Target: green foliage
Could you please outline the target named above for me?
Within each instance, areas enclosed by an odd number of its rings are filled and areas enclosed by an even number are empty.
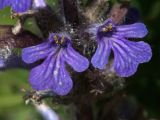
[[[30,31],[36,35],[40,37],[43,37],[41,31],[38,27],[34,18],[31,18],[27,19],[24,25],[24,27],[25,29]]]
[[[24,93],[21,90],[23,89],[30,90],[31,88],[29,84],[28,83],[28,77],[29,73],[27,70],[19,69],[12,69],[4,72],[0,72],[0,109],[0,119],[7,120],[26,120],[24,119],[31,120],[40,120],[42,119],[36,111],[34,107],[30,105],[25,105],[25,100],[24,102],[23,97]]]
[[[10,11],[11,11],[10,7],[8,7],[2,10],[0,10],[0,25],[14,25],[16,23],[17,19],[11,19],[11,15]]]

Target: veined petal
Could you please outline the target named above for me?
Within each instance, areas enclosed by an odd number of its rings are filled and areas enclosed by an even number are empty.
[[[54,67],[55,62],[56,60],[56,56],[51,53],[44,62],[40,65],[32,69],[30,73],[30,78],[29,78],[31,86],[34,88],[32,89],[39,90],[51,90],[53,85],[53,79],[52,74]]]
[[[33,88],[33,89],[38,90],[52,90],[59,95],[66,95],[71,89],[73,85],[72,81],[68,73],[65,69],[64,61],[63,60],[61,56],[61,52],[59,50],[59,52],[55,54],[54,52],[50,54],[49,55],[45,61],[40,65],[32,69],[30,75],[30,82]]]
[[[74,70],[78,72],[82,72],[86,70],[89,66],[89,62],[87,58],[85,57],[84,57],[74,50],[71,45],[68,45],[66,49],[65,48],[63,55],[64,53],[65,60]]]
[[[68,73],[65,68],[65,65],[63,59],[59,53],[59,56],[57,57],[55,67],[52,75],[53,77],[53,85],[52,87],[53,91],[59,95],[65,95],[69,93],[69,92],[72,88],[73,84],[71,79]]]
[[[11,5],[14,12],[24,12],[28,10],[32,7],[32,0],[12,0],[12,4]]]
[[[129,53],[131,57],[135,59],[138,63],[142,63],[147,62],[151,59],[152,55],[152,51],[150,45],[142,41],[138,42],[129,41],[125,39],[120,39],[122,40],[117,40],[113,41],[120,45],[123,46],[124,49]]]
[[[126,38],[142,38],[147,35],[148,31],[146,27],[143,23],[136,23],[134,24],[129,25],[125,25],[117,26],[116,28],[117,32],[115,34],[122,36],[124,36]]]
[[[35,62],[40,59],[42,59],[46,57],[47,57],[50,52],[58,50],[57,49],[57,47],[53,47],[51,48],[49,44],[46,42],[47,43],[42,43],[38,45],[26,48],[25,47],[22,51],[22,57],[23,61],[27,63],[31,63]]]
[[[111,50],[110,42],[108,38],[103,38],[102,40],[98,42],[98,46],[96,51],[91,60],[91,62],[95,68],[103,69],[107,66],[106,65],[108,62],[109,57]]]
[[[141,63],[147,62],[151,59],[152,53],[150,46],[148,44],[141,41],[142,42],[134,42],[123,39],[122,40],[114,39],[113,44],[112,42],[112,47],[114,54],[114,69],[118,76],[123,77],[128,77],[134,74],[137,70],[138,65]]]

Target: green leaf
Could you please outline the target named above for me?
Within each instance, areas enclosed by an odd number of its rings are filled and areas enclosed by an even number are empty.
[[[21,104],[23,99],[22,100],[22,96],[21,95],[17,95],[13,94],[15,95],[3,96],[1,96],[0,103],[0,109],[4,108],[8,108],[16,106]]]
[[[24,26],[25,29],[30,31],[34,34],[40,37],[43,37],[41,31],[37,25],[35,19],[34,18],[30,18],[26,20]]]
[[[14,25],[16,23],[17,19],[11,19],[11,12],[9,11],[11,11],[10,7],[7,7],[2,10],[0,10],[0,25]]]

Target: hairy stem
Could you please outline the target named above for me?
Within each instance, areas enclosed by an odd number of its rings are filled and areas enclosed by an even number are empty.
[[[79,25],[79,19],[78,15],[79,17],[78,13],[77,4],[76,0],[61,0],[61,7],[63,8],[61,8],[63,11],[63,13],[65,17],[65,22],[68,24],[75,25],[73,26]]]

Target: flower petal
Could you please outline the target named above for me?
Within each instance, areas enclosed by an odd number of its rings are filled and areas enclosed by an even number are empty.
[[[60,59],[58,58],[57,57],[56,63],[53,74],[52,74],[54,79],[53,84],[53,88],[52,86],[53,91],[59,95],[64,95],[68,94],[71,89],[72,89],[73,85],[73,83],[68,73],[65,68],[64,61],[63,62],[61,57]]]
[[[91,62],[95,68],[104,69],[105,68],[107,63],[108,63],[109,56],[111,51],[111,48],[110,43],[108,38],[103,38],[102,40],[98,42],[98,46],[96,51],[91,60]]]
[[[52,74],[54,67],[55,62],[56,60],[56,56],[55,56],[52,54],[50,54],[44,62],[40,65],[32,69],[30,73],[30,78],[29,78],[31,86],[32,84],[33,89],[38,90],[48,90],[52,89],[53,83],[53,79]]]
[[[64,54],[65,60],[74,70],[78,72],[82,72],[86,70],[89,66],[89,62],[88,59],[84,57],[74,50],[71,45],[67,45],[69,46],[64,50]]]
[[[123,39],[122,40],[114,39],[112,47],[114,54],[114,69],[119,76],[122,77],[128,77],[134,74],[137,70],[138,65],[141,63],[147,62],[151,59],[152,53],[150,46],[146,43],[141,41],[142,42],[134,42]]]
[[[152,53],[152,49],[151,51],[150,45],[142,41],[138,42],[129,41],[124,39],[120,40],[116,40],[115,42],[119,44],[119,45],[123,45],[123,47],[131,56],[132,57],[139,63],[142,63],[147,62],[151,59]]]
[[[12,0],[12,8],[14,12],[24,12],[28,10],[32,7],[32,0]]]
[[[117,35],[124,36],[126,38],[142,38],[147,35],[148,31],[146,27],[143,23],[136,23],[134,24],[129,25],[125,25],[117,26],[116,28],[117,32],[116,33]]]
[[[65,69],[64,61],[62,61],[61,54],[61,52],[54,54],[54,52],[50,54],[44,62],[40,65],[31,70],[30,77],[30,82],[33,88],[33,89],[38,90],[52,90],[59,95],[66,95],[71,89],[73,85],[72,81],[68,73]]]
[[[11,5],[11,4],[10,0],[0,0],[0,9],[2,9],[6,7]]]
[[[41,43],[41,44],[34,46],[26,48],[25,47],[22,51],[22,58],[24,62],[28,63],[32,63],[40,59],[42,59],[48,56],[48,55],[51,51],[55,51],[58,49],[55,47],[51,48],[49,44],[47,43]]]

